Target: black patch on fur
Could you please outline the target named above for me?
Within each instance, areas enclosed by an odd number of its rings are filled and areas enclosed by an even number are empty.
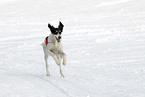
[[[47,40],[49,36],[47,36],[46,39]]]

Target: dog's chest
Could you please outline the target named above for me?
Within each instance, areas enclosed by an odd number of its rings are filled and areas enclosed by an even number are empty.
[[[61,42],[57,42],[57,44],[56,42],[53,49],[56,50],[61,50],[62,49],[62,45]]]
[[[62,50],[62,46],[61,42],[58,42],[53,35],[48,35],[50,36],[46,39],[48,40],[45,40],[45,44],[47,44],[46,47],[48,45],[50,47],[48,48],[56,51],[57,50]]]

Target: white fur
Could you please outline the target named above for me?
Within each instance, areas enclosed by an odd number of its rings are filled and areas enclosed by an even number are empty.
[[[61,65],[61,61],[63,58],[63,65],[66,65],[66,55],[63,51],[62,45],[60,40],[60,42],[58,42],[53,34],[50,34],[48,38],[48,43],[46,47],[46,40],[44,40],[44,41],[41,45],[43,46],[44,56],[46,67],[46,75],[49,76],[50,76],[50,74],[48,70],[48,62],[47,61],[49,56],[52,56],[56,63],[59,67],[60,68],[60,72],[61,76],[65,77],[64,76],[62,72]]]

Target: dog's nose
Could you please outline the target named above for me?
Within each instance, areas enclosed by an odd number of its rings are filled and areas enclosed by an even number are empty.
[[[59,36],[58,39],[61,39],[61,36]]]

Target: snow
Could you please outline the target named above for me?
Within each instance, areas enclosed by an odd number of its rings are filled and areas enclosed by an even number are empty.
[[[0,70],[0,97],[145,97],[145,33],[145,6],[144,8],[145,0],[78,0],[16,0],[1,0],[0,3]],[[59,25],[58,24],[60,20],[64,25],[64,29],[62,39],[64,51],[67,55],[67,65],[62,67],[65,78],[61,77],[59,73],[59,67],[55,63],[53,59],[49,57],[49,69],[51,76],[47,78],[45,68],[44,55],[40,44],[43,42],[45,37],[50,34],[50,32],[47,26],[49,22],[55,26]]]

